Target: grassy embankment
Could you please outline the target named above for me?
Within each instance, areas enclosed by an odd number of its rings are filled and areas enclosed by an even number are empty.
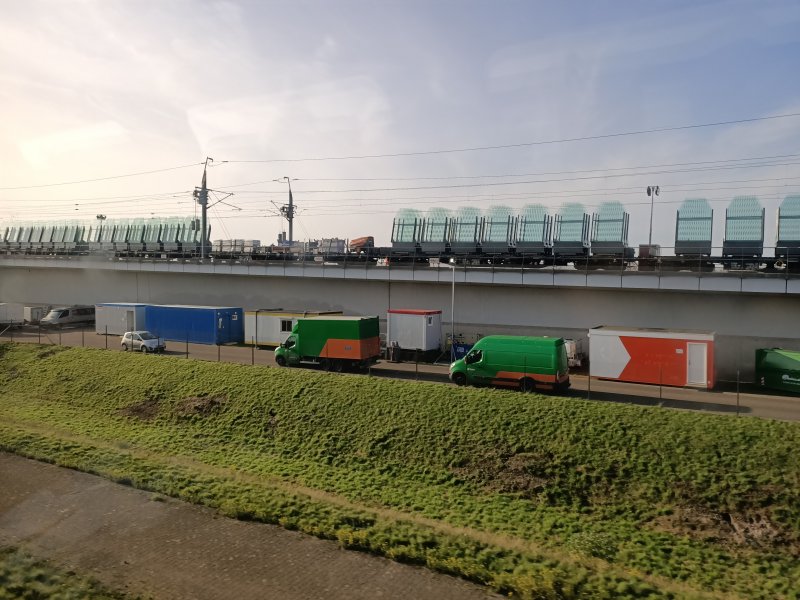
[[[364,377],[202,362],[83,349],[4,345],[0,361],[0,447],[212,507],[230,516],[264,521],[339,541],[342,545],[412,562],[480,582],[497,590],[531,598],[800,598],[800,458],[800,424],[709,415]]]
[[[2,548],[0,552],[0,600],[37,600],[41,599],[58,600],[107,600],[122,599],[123,597],[105,589],[94,581],[64,572],[46,563],[35,559],[13,548]]]

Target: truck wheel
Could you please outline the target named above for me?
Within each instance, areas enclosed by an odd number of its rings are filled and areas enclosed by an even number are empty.
[[[534,380],[527,378],[523,378],[520,382],[520,389],[522,392],[529,393],[535,391],[536,387]]]
[[[335,359],[331,361],[331,370],[336,372],[340,374],[343,370],[344,365],[342,360],[339,360]]]
[[[275,360],[276,364],[281,367],[285,367],[286,365],[286,360],[284,356],[277,356]]]
[[[321,370],[328,371],[330,370],[330,363],[328,359],[326,358],[321,358],[319,361],[319,366]]]
[[[466,377],[464,373],[454,373],[452,380],[458,386],[462,386],[466,385]]]

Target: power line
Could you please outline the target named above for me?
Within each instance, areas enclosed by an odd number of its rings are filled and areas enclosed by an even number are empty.
[[[226,163],[264,163],[329,161],[418,156],[506,149],[537,146],[573,142],[606,139],[676,131],[696,129],[797,117],[800,113],[788,113],[785,114],[724,121],[657,128],[578,137],[516,143],[512,144],[449,149],[396,153],[364,155],[278,159],[248,160],[227,160],[219,162]]]
[[[34,185],[9,187],[0,187],[0,191],[5,191],[31,189],[90,183],[130,177],[152,174],[176,170],[203,165],[204,162],[190,164],[160,169],[124,174],[84,180],[70,181],[54,183]]]

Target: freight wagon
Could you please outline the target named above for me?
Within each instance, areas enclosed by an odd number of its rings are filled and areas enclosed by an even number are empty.
[[[714,332],[598,326],[589,330],[590,352],[590,377],[630,382],[676,386],[688,386],[712,389],[715,384],[714,355]]]
[[[275,350],[275,361],[280,366],[314,365],[327,370],[341,371],[347,368],[365,368],[376,361],[380,355],[379,322],[378,317],[350,316],[335,316],[299,319],[285,342]]]
[[[179,341],[203,344],[216,345],[231,343],[242,343],[244,338],[243,321],[243,309],[238,307],[224,307],[173,305],[147,305],[145,309],[145,320],[148,330],[160,337],[170,341]]]

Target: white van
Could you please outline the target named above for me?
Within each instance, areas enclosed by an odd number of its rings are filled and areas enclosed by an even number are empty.
[[[52,308],[49,312],[39,323],[44,326],[80,325],[93,323],[95,320],[95,306],[63,306]]]

